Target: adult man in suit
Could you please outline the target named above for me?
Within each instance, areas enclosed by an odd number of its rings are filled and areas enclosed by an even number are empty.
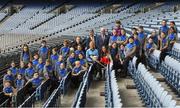
[[[106,34],[106,29],[105,28],[101,28],[100,31],[100,36],[99,34],[96,38],[96,46],[99,52],[101,51],[102,46],[106,46],[107,48],[109,41],[109,37],[110,39],[109,35]]]

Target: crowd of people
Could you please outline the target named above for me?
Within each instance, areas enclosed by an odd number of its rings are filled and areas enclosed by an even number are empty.
[[[116,72],[117,77],[127,77],[127,69],[129,61],[135,56],[142,62],[148,66],[146,58],[156,49],[161,50],[161,61],[164,59],[167,53],[171,49],[173,45],[177,40],[177,29],[174,21],[170,22],[170,26],[168,26],[166,20],[162,20],[162,25],[159,29],[159,31],[154,30],[149,35],[145,32],[143,27],[141,25],[137,28],[132,28],[131,35],[129,38],[126,34],[126,30],[121,27],[121,21],[115,21],[115,26],[111,33],[107,33],[105,28],[101,28],[99,35],[95,35],[94,30],[90,30],[87,38],[83,39],[79,36],[76,37],[74,41],[70,44],[69,40],[64,40],[63,45],[60,49],[56,48],[50,49],[47,45],[47,41],[43,40],[39,49],[38,52],[33,55],[33,59],[28,45],[23,45],[22,52],[20,58],[19,69],[16,65],[16,61],[11,62],[11,67],[7,71],[7,73],[4,77],[3,82],[4,88],[3,90],[6,96],[12,96],[15,91],[19,90],[24,87],[28,83],[32,83],[32,87],[34,91],[44,80],[50,80],[53,86],[57,84],[61,80],[66,77],[67,74],[70,74],[73,85],[76,86],[81,82],[84,74],[88,69],[91,64],[94,64],[93,71],[93,80],[104,80],[104,74],[102,70],[111,62],[113,63],[113,68]]]

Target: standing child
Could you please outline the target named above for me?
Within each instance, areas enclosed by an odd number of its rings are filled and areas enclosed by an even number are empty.
[[[41,57],[44,63],[45,63],[46,59],[50,58],[49,57],[49,48],[47,47],[47,43],[44,39],[41,43],[41,46],[38,52],[40,59]]]
[[[12,85],[14,82],[14,77],[11,70],[9,68],[7,71],[7,74],[4,75],[3,80],[3,84],[7,81],[9,81]]]
[[[12,71],[12,75],[16,76],[18,73],[18,68],[16,68],[16,65],[14,61],[12,61],[10,69]]]
[[[65,69],[65,65],[66,64],[62,63],[61,62],[60,67],[57,73],[58,77],[59,81],[60,80],[66,76],[68,72],[66,68]]]
[[[34,57],[33,61],[32,59],[33,67],[37,67],[36,66],[38,63],[39,55],[37,54],[35,54]]]
[[[64,40],[63,45],[63,46],[60,50],[60,55],[62,55],[65,60],[66,60],[69,54],[70,50],[69,45],[69,41],[68,40]]]
[[[23,49],[20,57],[20,61],[24,62],[26,66],[27,66],[27,65],[32,59],[31,54],[29,50],[29,48],[27,44],[26,43],[23,47]]]
[[[75,53],[74,52],[72,53],[71,54],[68,58],[67,61],[67,66],[66,66],[68,70],[72,70],[75,64],[76,58],[75,57]]]
[[[168,40],[166,38],[166,33],[165,32],[161,32],[161,34],[159,40],[159,48],[161,52],[160,57],[160,61],[161,63],[163,59],[164,61],[166,54],[167,56],[168,46]]]
[[[51,63],[53,67],[53,69],[55,69],[55,65],[58,60],[59,56],[57,52],[57,50],[58,49],[54,48],[53,47],[52,52],[50,59]]]
[[[25,76],[26,80],[28,80],[32,78],[34,73],[35,73],[35,69],[33,67],[32,62],[29,62],[28,65],[28,67],[25,71]]]
[[[38,72],[40,77],[43,77],[43,74],[44,64],[41,57],[40,59],[39,57],[38,63],[36,67],[36,72]]]
[[[21,60],[20,65],[20,67],[18,71],[19,75],[20,73],[24,78],[26,68],[25,67],[24,61],[23,63]]]

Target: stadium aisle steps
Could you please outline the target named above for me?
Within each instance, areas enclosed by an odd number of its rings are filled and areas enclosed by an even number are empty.
[[[61,96],[61,106],[59,107],[71,107],[74,100],[75,94],[76,96],[77,89],[71,88],[70,89],[69,88],[66,94],[67,95]]]
[[[172,95],[173,101],[174,99],[177,103],[177,105],[180,105],[180,98],[178,98],[178,96],[174,91],[172,87],[171,88],[169,84],[166,84],[168,83],[164,80],[165,81],[161,80],[160,81],[160,85],[161,83],[162,87],[164,87],[167,92],[168,90],[168,94]],[[150,71],[154,77],[158,80],[159,79],[164,79],[164,77],[159,73],[155,70],[150,70]]]
[[[119,78],[117,79],[120,93],[121,99],[122,99],[123,107],[145,107],[145,105],[143,104],[141,99],[139,95],[138,96],[138,92],[137,89],[133,88],[135,89],[131,89],[128,87],[127,89],[127,86],[133,86],[131,87],[135,86],[135,85],[132,79],[124,78]]]
[[[104,96],[100,96],[100,93],[103,92],[104,92],[104,88],[105,84],[104,86],[105,82],[103,81],[93,81],[91,85],[87,94],[86,106],[84,107],[105,107],[105,103]]]

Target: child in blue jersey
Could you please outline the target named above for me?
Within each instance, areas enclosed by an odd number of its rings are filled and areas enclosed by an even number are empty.
[[[63,45],[64,46],[60,49],[60,53],[64,58],[66,60],[69,54],[70,50],[69,45],[69,41],[68,40],[64,40]]]
[[[45,79],[54,79],[54,73],[53,68],[51,64],[49,59],[47,59],[43,70],[44,75]]]
[[[62,55],[59,55],[58,61],[56,62],[54,71],[57,72],[59,67],[61,63],[64,63],[64,59]]]
[[[33,75],[33,77],[34,78],[30,79],[31,84],[32,82],[32,87],[35,88],[36,88],[41,85],[42,81],[42,79],[40,78],[38,73],[36,71]]]
[[[37,54],[35,54],[34,57],[33,61],[32,59],[33,67],[37,67],[36,66],[38,63],[39,55]]]
[[[127,38],[125,29],[121,29],[121,36],[118,37],[117,42],[119,44],[127,45],[126,44],[127,42]]]
[[[52,53],[50,57],[50,60],[53,67],[53,69],[55,69],[55,65],[58,60],[59,56],[57,52],[57,50],[58,49],[54,48],[52,49]]]
[[[30,53],[28,45],[25,44],[23,47],[23,51],[21,52],[20,61],[24,62],[27,67],[27,65],[31,60],[32,60],[31,53]]]
[[[167,38],[169,46],[168,45],[168,50],[171,50],[173,46],[176,41],[177,37],[176,39],[175,28],[174,27],[170,27],[169,29],[169,33]]]
[[[153,30],[151,33],[151,38],[152,38],[154,43],[157,45],[158,45],[158,36],[156,32],[156,30]]]
[[[67,60],[67,66],[66,66],[68,70],[72,70],[75,64],[76,59],[74,51],[73,53],[71,53]]]
[[[15,82],[16,89],[19,90],[23,88],[25,83],[25,81],[20,73],[19,75],[18,73],[17,78]]]
[[[38,63],[36,67],[36,72],[38,72],[40,77],[43,77],[43,74],[44,64],[41,57],[40,59],[39,57]]]
[[[12,85],[14,83],[14,79],[15,79],[13,75],[11,70],[9,68],[7,71],[7,74],[4,75],[3,80],[3,84],[7,81],[9,81]]]
[[[18,74],[21,74],[24,78],[26,68],[25,67],[24,61],[23,63],[21,60],[20,64],[20,68],[18,70]]]
[[[72,76],[72,83],[77,87],[83,79],[84,72],[87,70],[82,66],[81,67],[80,61],[76,61],[75,63],[75,67],[73,69],[71,74]]]
[[[140,49],[140,41],[138,39],[138,33],[134,33],[133,37],[134,39],[134,43],[136,47],[136,54],[135,54],[137,58],[140,58],[140,53],[139,55]]]
[[[28,65],[28,67],[25,71],[25,76],[26,80],[28,80],[32,78],[34,73],[35,73],[35,69],[33,67],[32,62],[29,62]]]
[[[168,40],[167,40],[165,32],[161,32],[161,34],[159,40],[159,47],[158,47],[161,52],[160,57],[160,63],[163,59],[164,61],[165,56],[167,55],[168,47]]]
[[[88,68],[88,64],[86,59],[84,57],[82,53],[81,52],[78,56],[78,60],[80,61],[81,66],[85,67],[87,69]]]
[[[138,31],[138,39],[140,42],[140,55],[141,57],[144,53],[144,46],[146,39],[146,33],[145,35],[143,26],[139,26]]]
[[[112,32],[113,35],[111,36],[109,42],[109,47],[113,42],[117,42],[119,36],[117,36],[117,31],[114,29]]]
[[[18,73],[18,68],[16,68],[16,65],[14,61],[12,61],[11,66],[9,69],[11,70],[12,74],[12,75],[16,76]]]
[[[127,75],[128,67],[129,64],[129,61],[132,60],[133,56],[134,57],[136,53],[136,45],[134,43],[134,37],[129,37],[128,42],[128,43],[125,47],[125,58],[123,63],[123,67],[124,77],[128,76]]]
[[[9,81],[5,81],[4,84],[3,91],[4,95],[8,98],[8,97],[12,97],[15,91],[15,90],[12,85],[11,87],[11,83]]]
[[[147,56],[151,53],[156,49],[157,49],[157,47],[155,43],[153,42],[153,38],[151,37],[149,37],[147,42],[145,44],[145,49]]]
[[[60,80],[66,76],[68,72],[66,68],[65,69],[65,65],[66,64],[62,63],[60,64],[60,68],[59,68],[57,73],[58,77],[59,81]]]
[[[41,43],[41,46],[38,52],[40,59],[41,57],[44,63],[45,63],[46,59],[50,58],[49,57],[49,48],[47,47],[47,43],[44,39]]]
[[[82,51],[82,47],[83,46],[79,45],[77,47],[77,51],[76,49],[75,54],[77,58],[80,53],[84,55],[82,56],[85,56],[83,49]]]
[[[161,34],[161,32],[164,32],[166,36],[167,34],[168,36],[168,31],[169,29],[167,25],[167,21],[166,20],[162,20],[161,25],[162,23],[162,25],[159,30],[159,34]]]
[[[125,47],[122,43],[122,46],[121,44],[118,52],[119,54],[119,59],[122,66],[125,59]]]

